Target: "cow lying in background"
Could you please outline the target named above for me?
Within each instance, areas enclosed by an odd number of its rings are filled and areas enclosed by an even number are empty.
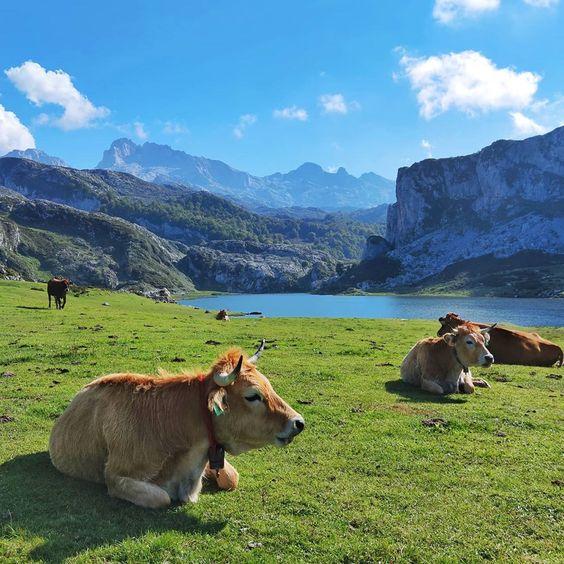
[[[236,348],[222,355],[208,373],[156,377],[127,373],[104,376],[82,388],[55,424],[50,438],[49,451],[53,465],[62,472],[76,478],[106,483],[110,496],[121,498],[143,507],[156,508],[168,506],[172,500],[197,502],[207,461],[214,459],[219,445],[234,455],[269,444],[285,446],[304,429],[304,419],[276,394],[266,377],[257,370],[255,364],[264,347],[264,340],[258,351],[248,359]],[[236,484],[236,474],[229,479]]]
[[[470,325],[462,325],[439,338],[429,338],[421,340],[412,348],[404,359],[401,366],[401,378],[406,382],[434,394],[473,393],[476,386],[485,387],[490,387],[486,380],[474,380],[468,366],[480,366],[489,367],[494,361],[494,357],[486,347],[489,339],[490,327],[480,330]]]
[[[230,321],[229,320],[229,318],[227,310],[223,309],[221,309],[216,315],[216,320]]]
[[[543,338],[539,334],[507,329],[500,327],[496,327],[491,330],[490,335],[489,349],[495,357],[496,363],[532,366],[553,366],[557,361],[562,367],[563,359],[563,352],[561,347]],[[479,328],[487,327],[486,324],[463,320],[455,313],[449,313],[444,317],[439,317],[441,327],[437,334],[441,336],[464,324],[472,324]]]
[[[54,277],[48,281],[47,285],[47,289],[49,302],[49,308],[51,308],[51,297],[53,296],[55,300],[56,309],[63,309],[66,304],[66,296],[68,292],[71,283],[68,279],[64,279],[59,277]]]

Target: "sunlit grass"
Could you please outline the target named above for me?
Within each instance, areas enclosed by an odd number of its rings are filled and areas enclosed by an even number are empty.
[[[438,324],[424,321],[360,320],[237,319],[227,323],[215,321],[213,315],[175,305],[159,304],[130,294],[93,291],[79,297],[70,296],[65,311],[46,310],[47,297],[41,284],[0,282],[0,372],[14,372],[14,377],[0,377],[0,414],[14,417],[12,422],[0,423],[0,558],[1,562],[54,561],[256,561],[474,561],[482,559],[547,562],[562,559],[562,414],[563,381],[547,377],[560,369],[495,366],[488,371],[475,371],[492,382],[492,390],[479,389],[474,396],[434,397],[408,388],[398,381],[400,360],[418,338],[435,333]],[[281,395],[306,417],[307,429],[288,449],[269,448],[230,459],[242,475],[238,491],[221,494],[207,488],[196,505],[179,506],[163,511],[144,510],[108,497],[103,486],[73,480],[59,474],[50,464],[46,448],[51,425],[79,388],[101,374],[125,370],[155,372],[158,368],[207,367],[219,352],[235,344],[251,351],[262,337],[272,341],[259,365]],[[448,420],[445,428],[425,428],[420,422],[431,415]],[[562,345],[564,330],[540,330]],[[220,341],[220,346],[205,345],[208,340]],[[185,364],[171,361],[175,357],[186,358]]]

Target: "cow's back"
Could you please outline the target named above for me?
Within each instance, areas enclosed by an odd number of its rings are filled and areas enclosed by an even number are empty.
[[[514,331],[501,328],[494,328],[491,332],[490,337],[489,350],[494,355],[495,363],[537,366],[551,366],[562,358],[562,352],[559,346],[535,334],[521,331]]]

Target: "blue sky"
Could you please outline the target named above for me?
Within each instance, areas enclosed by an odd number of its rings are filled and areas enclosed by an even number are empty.
[[[397,168],[431,156],[440,157],[471,153],[499,138],[521,138],[553,128],[564,122],[563,5],[557,0],[309,0],[277,2],[261,1],[99,1],[95,3],[29,1],[22,3],[3,3],[0,12],[0,152],[29,143],[78,167],[94,167],[112,140],[121,137],[164,143],[197,155],[218,158],[238,168],[260,175],[289,170],[308,160],[329,168],[343,166],[352,174],[373,171],[395,179]]]

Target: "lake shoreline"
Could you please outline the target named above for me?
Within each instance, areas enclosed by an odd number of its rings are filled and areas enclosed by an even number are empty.
[[[386,294],[372,295],[340,295],[293,293],[281,293],[277,294],[217,294],[178,300],[180,304],[199,308],[210,311],[227,310],[235,315],[242,312],[261,312],[264,317],[289,318],[412,319],[435,320],[449,312],[456,312],[466,319],[484,322],[510,324],[525,327],[551,326],[558,327],[564,326],[564,301],[547,298],[492,298],[488,297],[399,295]]]

